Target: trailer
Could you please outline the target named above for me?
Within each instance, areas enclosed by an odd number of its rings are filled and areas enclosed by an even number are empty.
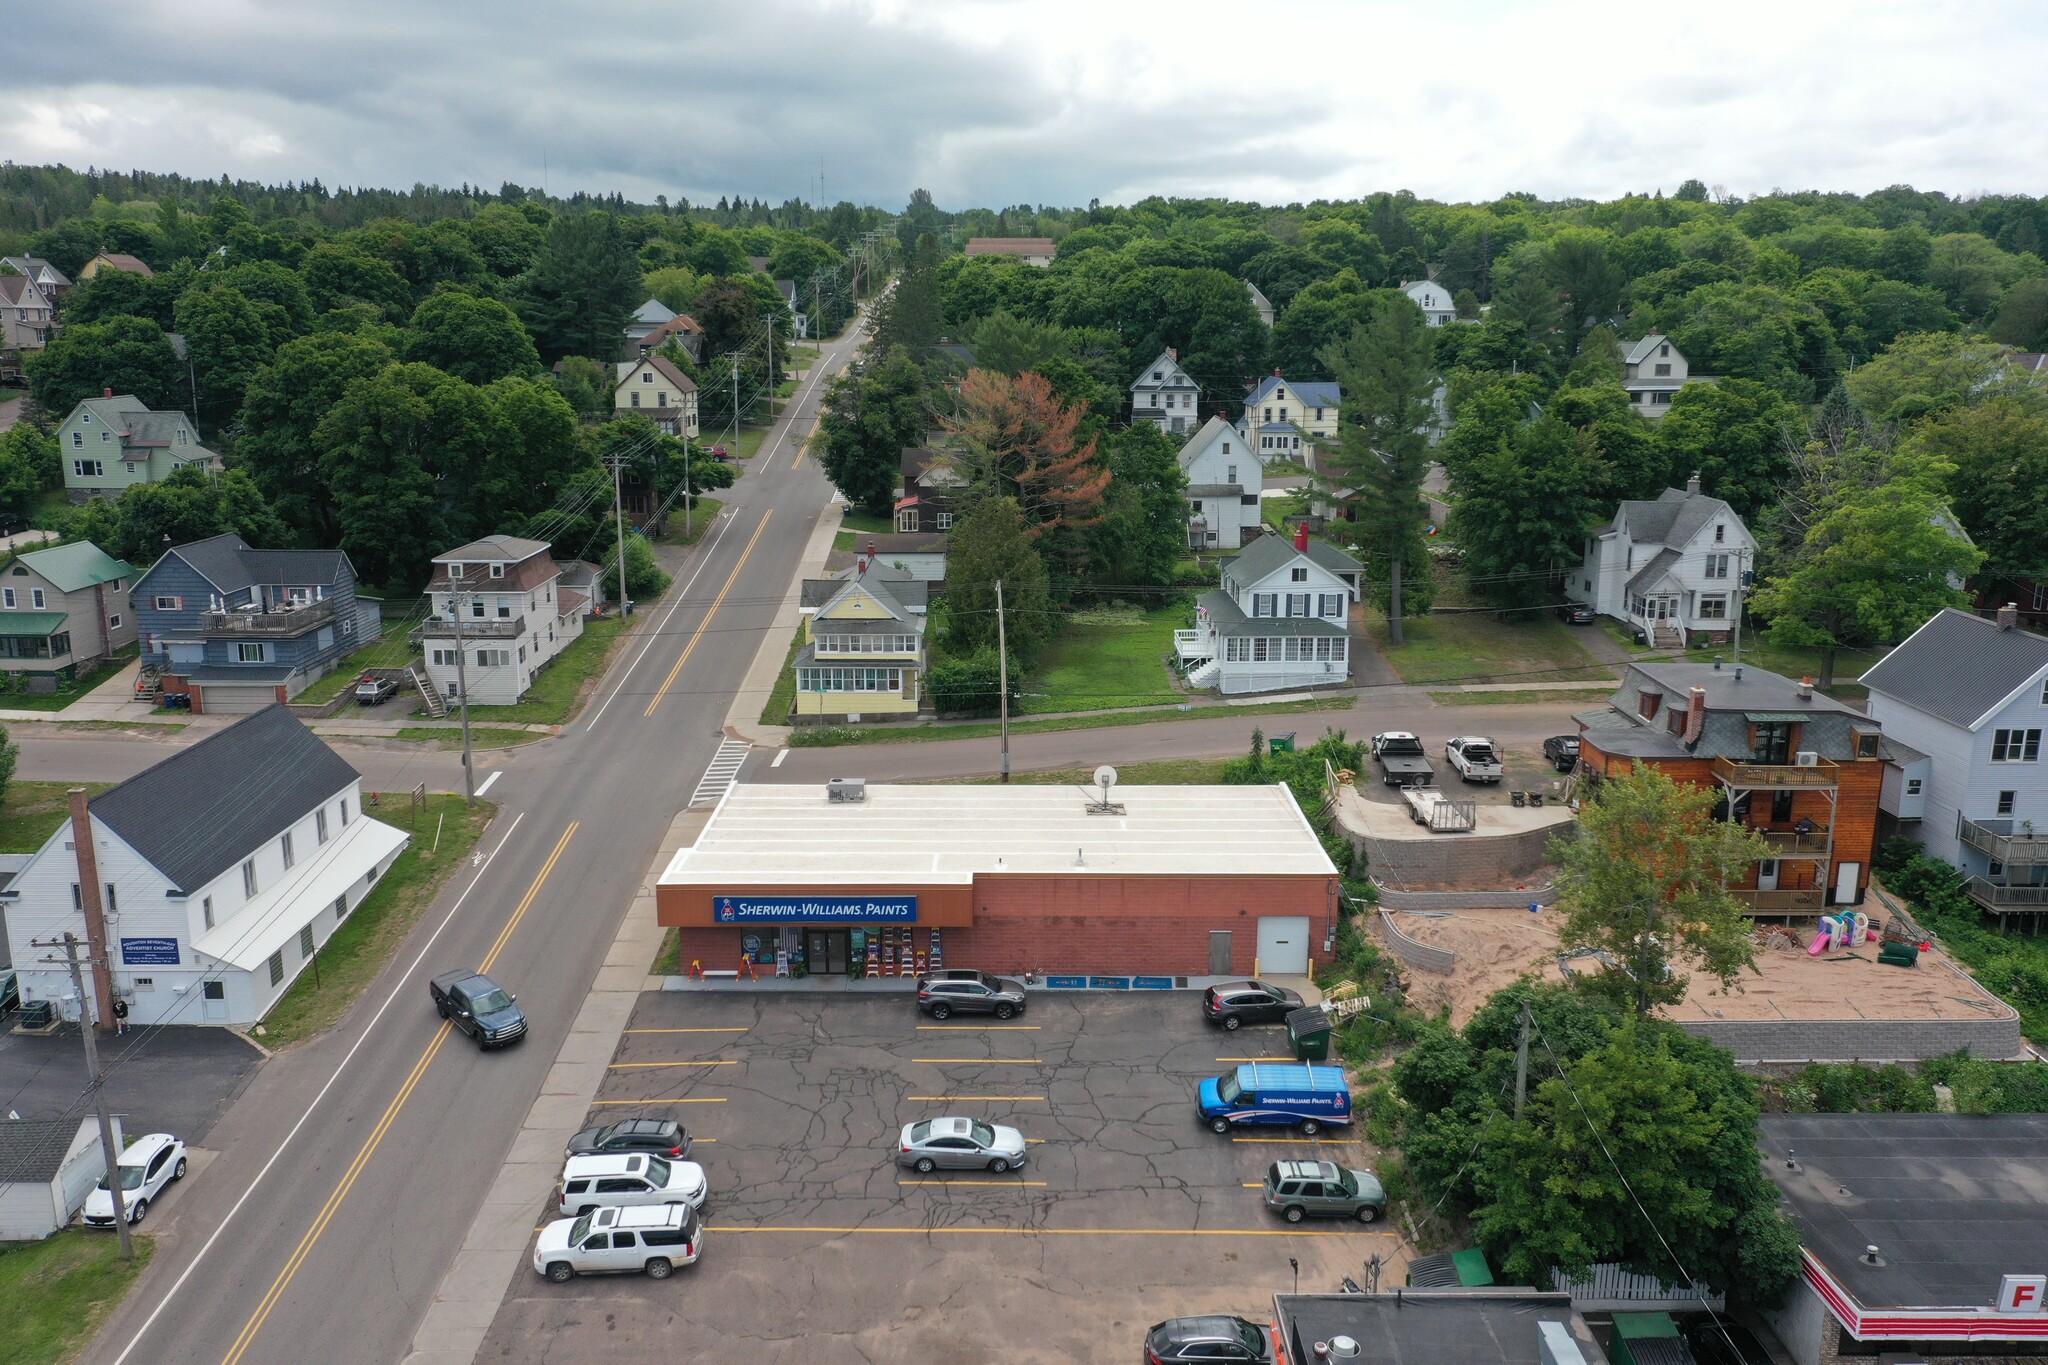
[[[1403,787],[1402,795],[1410,810],[1411,820],[1436,832],[1469,832],[1476,828],[1476,807],[1473,801],[1453,801],[1434,787]]]

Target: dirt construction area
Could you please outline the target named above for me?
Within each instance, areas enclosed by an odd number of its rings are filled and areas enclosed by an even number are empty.
[[[1877,944],[1815,956],[1773,934],[1766,934],[1756,956],[1756,973],[1744,973],[1727,992],[1712,978],[1693,974],[1685,1001],[1663,1013],[1673,1020],[1971,1019],[2004,1012],[2005,1008],[1937,948],[1921,953],[1917,966],[1907,970],[1877,963]],[[1448,1006],[1454,1023],[1463,1024],[1490,995],[1528,973],[1553,982],[1564,979],[1557,962],[1557,912],[1531,913],[1524,909],[1394,912],[1395,925],[1410,938],[1456,954],[1452,972],[1446,975],[1410,967],[1406,969],[1412,1003],[1428,1011]],[[1602,971],[1592,958],[1572,962],[1572,971]],[[1802,941],[1811,943],[1812,928],[1793,930]]]
[[[1196,1121],[1196,1086],[1246,1060],[1288,1060],[1285,1030],[1273,1025],[1226,1033],[1202,1021],[1198,994],[1031,993],[1025,1014],[1005,1023],[922,1018],[910,996],[771,992],[653,992],[642,997],[589,1118],[593,1124],[642,1115],[679,1119],[691,1134],[709,1186],[702,1259],[663,1282],[634,1275],[550,1283],[522,1264],[476,1359],[489,1362],[663,1359],[834,1362],[1135,1360],[1146,1328],[1170,1316],[1225,1311],[1264,1321],[1298,1265],[1302,1290],[1334,1290],[1372,1254],[1394,1258],[1389,1283],[1400,1284],[1399,1238],[1384,1220],[1371,1228],[1334,1220],[1290,1226],[1264,1208],[1257,1185],[1272,1161],[1301,1158],[1365,1165],[1366,1149],[1347,1135],[1311,1141],[1269,1128],[1220,1137]],[[1020,1128],[1029,1145],[1021,1172],[946,1171],[921,1176],[896,1164],[896,1136],[906,1122],[955,1114]],[[536,1208],[536,1230],[555,1214]]]

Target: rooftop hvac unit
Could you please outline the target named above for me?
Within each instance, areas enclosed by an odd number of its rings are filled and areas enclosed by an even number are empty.
[[[1806,767],[1815,767],[1819,765],[1820,757],[1817,751],[1798,751],[1795,755],[1795,766]]]
[[[837,803],[857,803],[865,801],[866,778],[833,778],[828,780],[826,786],[828,802]]]

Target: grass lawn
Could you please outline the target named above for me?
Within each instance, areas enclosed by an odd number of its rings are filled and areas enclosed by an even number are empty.
[[[763,725],[787,725],[795,694],[794,660],[806,640],[804,627],[801,620],[796,627],[782,666],[764,704],[760,719]]]
[[[388,800],[377,817],[412,833],[412,840],[373,890],[323,944],[316,955],[319,979],[308,969],[287,990],[260,1026],[266,1047],[285,1048],[319,1034],[338,1020],[379,972],[477,842],[496,807],[482,800],[469,810],[460,794],[429,795],[414,828],[408,799]],[[440,845],[435,848],[437,823]]]
[[[1741,663],[1795,679],[1805,676],[1820,677],[1821,653],[1818,648],[1777,646],[1767,641],[1760,632],[1745,629]],[[1825,691],[1840,701],[1861,701],[1867,698],[1867,690],[1854,680],[1888,654],[1887,648],[1864,649],[1838,648],[1835,663],[1836,683]],[[1633,641],[1628,628],[1611,618],[1601,617],[1598,626],[1638,657],[1653,652]],[[1711,663],[1718,655],[1726,666],[1734,665],[1733,645],[1690,649],[1679,657],[1688,662]]]
[[[1287,516],[1305,514],[1308,510],[1308,500],[1305,491],[1298,491],[1285,496],[1260,499],[1260,515],[1263,523],[1277,533],[1285,534],[1287,528],[1285,522]]]
[[[688,516],[689,530],[685,534],[685,515],[680,506],[670,512],[665,524],[666,528],[660,540],[664,545],[687,546],[701,540],[724,506],[722,499],[698,495]]]
[[[848,506],[842,512],[841,529],[835,533],[834,550],[854,553],[869,536],[894,534],[894,523],[890,518],[878,516],[856,507]]]
[[[1142,611],[1088,611],[1071,614],[1032,674],[1023,681],[1020,715],[1100,710],[1174,703],[1184,698],[1172,685],[1166,662],[1172,648],[1173,630],[1190,622],[1190,610],[1185,603],[1176,602]]]
[[[95,719],[87,720],[59,720],[54,723],[61,730],[77,732],[104,732],[146,734],[166,734],[179,732],[188,727],[189,721],[135,721]],[[174,712],[160,708],[152,710],[152,715],[190,715],[189,711]]]
[[[1490,682],[1608,681],[1614,675],[1594,662],[1564,623],[1545,613],[1518,613],[1502,620],[1489,612],[1437,613],[1404,622],[1404,644],[1392,647],[1385,621],[1373,620],[1366,626],[1376,646],[1406,683],[1420,686]]]
[[[62,710],[81,698],[137,657],[139,646],[131,643],[111,657],[81,671],[72,680],[59,680],[57,692],[50,694],[36,694],[24,692],[10,692],[0,695],[0,709],[45,711],[54,712]]]
[[[1197,720],[1219,720],[1245,715],[1258,717],[1263,715],[1352,710],[1356,699],[1350,691],[1329,696],[1263,705],[1191,707],[1187,710],[1164,708],[1012,721],[1009,731],[1014,735]],[[1001,730],[998,721],[963,724],[910,724],[801,728],[792,732],[791,747],[832,747],[997,737]]]
[[[471,728],[472,749],[487,749],[511,747],[552,737],[548,733],[508,728],[481,727],[473,724]],[[405,727],[398,732],[397,738],[406,742],[419,743],[443,749],[460,750],[463,744],[460,728],[446,729],[435,727]]]
[[[1433,691],[1428,694],[1434,704],[1449,706],[1566,704],[1580,705],[1604,701],[1613,694],[1612,686],[1601,688],[1518,691],[1494,690],[1470,692]]]
[[[73,508],[63,487],[43,491],[29,511],[29,518],[33,528],[48,530],[59,529],[60,519]]]
[[[9,1307],[0,1317],[0,1360],[12,1365],[51,1365],[74,1358],[87,1344],[152,1258],[153,1238],[138,1233],[133,1239],[134,1260],[123,1263],[115,1234],[71,1227],[41,1242],[0,1246],[0,1301]]]
[[[0,802],[0,853],[36,853],[52,833],[69,818],[69,790],[74,786],[84,786],[90,795],[106,790],[113,784],[34,781],[9,781]]]
[[[1219,785],[1226,759],[1175,759],[1125,764],[1117,767],[1119,785]],[[1011,773],[1012,785],[1072,785],[1095,790],[1092,767]],[[991,785],[1000,782],[996,774],[943,780],[944,784]]]
[[[537,675],[524,699],[510,706],[470,706],[469,713],[473,725],[495,721],[525,724],[563,724],[573,715],[586,686],[602,676],[609,654],[620,638],[624,618],[609,616],[600,620],[586,621],[583,633]]]
[[[395,629],[397,622],[388,622],[385,636],[345,655],[331,672],[311,684],[292,699],[296,703],[311,705],[323,704],[353,687],[363,672],[371,668],[401,669],[418,659],[418,653],[406,638],[410,629]],[[400,704],[418,708],[420,703],[416,689],[410,692],[402,691],[394,700]]]
[[[679,931],[674,928],[664,929],[659,948],[649,969],[651,975],[679,975],[681,971]]]

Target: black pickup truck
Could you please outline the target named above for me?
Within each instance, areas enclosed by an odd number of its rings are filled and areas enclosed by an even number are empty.
[[[1412,733],[1395,731],[1375,735],[1371,742],[1373,757],[1380,766],[1384,785],[1398,787],[1428,786],[1433,782],[1434,771],[1419,738]]]
[[[506,1046],[523,1038],[527,1031],[527,1023],[514,998],[486,976],[465,970],[442,973],[429,983],[438,1014],[475,1040],[480,1050]]]

